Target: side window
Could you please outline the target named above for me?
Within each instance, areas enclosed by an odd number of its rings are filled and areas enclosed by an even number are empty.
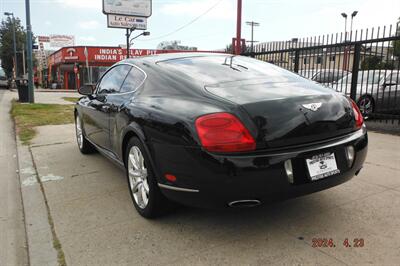
[[[322,72],[318,72],[320,73],[315,74],[313,78],[311,79],[317,82],[321,82],[322,76],[321,78]]]
[[[125,80],[122,86],[120,91],[121,93],[125,92],[129,92],[137,90],[138,87],[142,84],[146,77],[144,73],[140,70],[135,67],[132,67],[132,68]]]
[[[386,79],[386,83],[393,84],[400,84],[400,73],[398,72],[392,72],[389,76],[387,80]]]
[[[111,70],[105,74],[105,75],[102,79],[98,87],[97,94],[109,94],[119,92],[122,84],[124,80],[131,68],[131,66],[127,65],[120,65],[115,67]]]

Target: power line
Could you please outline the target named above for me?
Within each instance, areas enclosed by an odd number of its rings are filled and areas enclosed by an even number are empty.
[[[140,41],[151,41],[161,39],[163,38],[174,34],[189,26],[198,20],[202,17],[207,14],[222,2],[224,0],[220,0],[217,2],[203,13],[189,22],[171,32],[168,33],[154,38],[143,40]]]

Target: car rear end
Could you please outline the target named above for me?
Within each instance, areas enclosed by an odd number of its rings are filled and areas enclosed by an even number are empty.
[[[320,128],[330,129],[317,123],[322,121],[313,120],[308,126],[304,121],[302,126],[295,127],[291,133],[283,134],[282,138],[270,139],[268,127],[257,129],[255,134],[245,119],[239,119],[240,115],[235,115],[236,119],[229,117],[230,113],[216,113],[199,117],[196,121],[196,126],[201,147],[168,146],[165,152],[158,153],[156,160],[160,163],[162,173],[175,176],[172,180],[162,177],[162,183],[167,189],[163,190],[170,199],[189,205],[211,208],[218,208],[255,205],[276,200],[299,196],[326,189],[340,184],[347,181],[360,172],[367,154],[368,138],[365,126],[356,105],[349,102],[349,115],[352,120],[352,130],[343,134],[340,129],[336,129],[336,137],[333,132],[321,132]],[[282,129],[286,127],[285,121],[281,120]],[[271,136],[276,134],[271,130]]]
[[[196,117],[193,122],[193,134],[199,146],[157,146],[156,159],[161,174],[160,186],[167,197],[178,202],[194,206],[213,208],[252,206],[271,201],[303,195],[323,190],[340,184],[347,181],[360,172],[367,154],[368,138],[362,115],[353,101],[331,90],[293,75],[284,73],[271,78],[261,79],[227,81],[206,85],[204,91],[207,97],[230,106],[226,111],[202,114]],[[242,62],[228,66],[234,71],[248,71],[251,67]],[[281,71],[273,68],[270,73]]]

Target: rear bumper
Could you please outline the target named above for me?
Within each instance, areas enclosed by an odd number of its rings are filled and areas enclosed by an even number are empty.
[[[362,167],[367,154],[368,138],[365,128],[345,137],[321,144],[296,149],[231,156],[209,154],[200,149],[154,144],[155,160],[157,164],[160,188],[164,195],[168,198],[179,203],[192,206],[210,208],[227,208],[229,202],[241,200],[258,200],[263,203],[295,197],[323,190],[343,183],[351,179]],[[317,181],[310,181],[305,159],[326,152],[334,152],[340,173]],[[349,168],[345,154],[345,147],[353,145],[355,152],[355,159],[353,165]],[[289,159],[293,162],[294,182],[289,182],[284,166],[284,162]],[[162,178],[167,173],[177,176],[177,181],[172,183]]]

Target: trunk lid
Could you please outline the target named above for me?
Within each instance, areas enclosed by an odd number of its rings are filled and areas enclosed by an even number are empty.
[[[332,90],[306,80],[299,79],[299,81],[293,82],[270,82],[263,80],[238,81],[206,86],[206,91],[213,95],[241,106],[244,111],[249,115],[254,125],[250,125],[243,121],[256,138],[257,148],[276,148],[287,146],[296,145],[325,140],[346,134],[352,132],[355,127],[355,122],[351,106],[347,99]]]

